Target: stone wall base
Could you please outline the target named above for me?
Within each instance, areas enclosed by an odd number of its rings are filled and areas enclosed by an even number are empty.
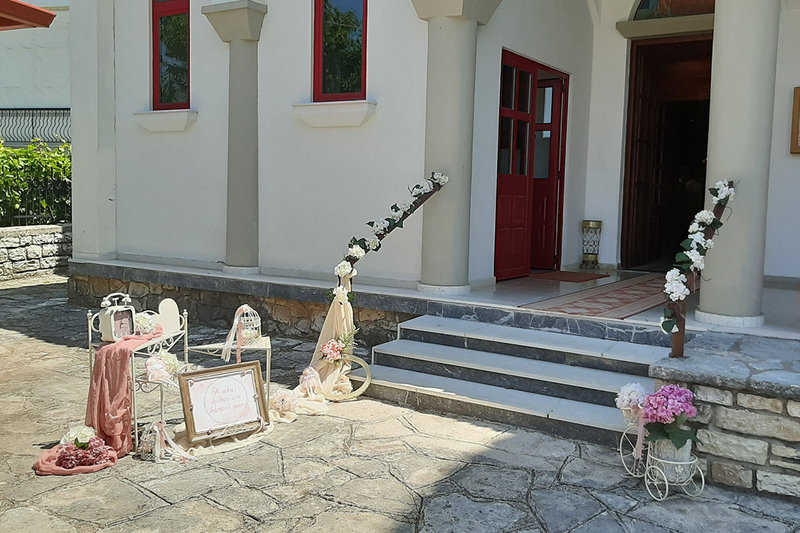
[[[698,415],[689,422],[696,430],[701,443],[694,446],[705,467],[704,471],[709,481],[739,488],[800,498],[800,401],[786,397],[772,397],[753,394],[747,391],[721,388],[682,382],[656,380],[656,387],[669,383],[675,383],[693,390]]]
[[[324,303],[255,296],[165,285],[79,275],[71,275],[68,282],[68,295],[71,302],[98,310],[103,296],[113,292],[130,293],[135,308],[156,310],[160,301],[165,298],[173,298],[181,310],[185,309],[189,312],[190,330],[192,321],[220,327],[230,327],[236,309],[243,304],[248,304],[260,314],[264,334],[315,339],[319,334],[329,307]],[[356,299],[354,310],[354,320],[359,331],[355,339],[360,345],[369,347],[396,339],[398,323],[411,319],[417,315],[357,307]]]
[[[67,267],[67,263],[71,253],[72,236],[70,224],[64,225],[47,225],[12,227],[0,228],[0,281],[63,271]]]

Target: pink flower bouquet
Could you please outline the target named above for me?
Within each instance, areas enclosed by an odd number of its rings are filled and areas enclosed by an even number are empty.
[[[641,413],[645,422],[649,441],[663,440],[670,440],[677,450],[682,448],[689,439],[698,442],[694,430],[686,430],[681,428],[689,418],[696,416],[697,411],[693,404],[693,396],[691,391],[676,385],[666,385],[654,393],[646,396]]]
[[[335,339],[331,339],[331,340],[322,345],[320,349],[324,358],[331,363],[338,363],[342,357],[342,353],[345,348],[345,343]]]

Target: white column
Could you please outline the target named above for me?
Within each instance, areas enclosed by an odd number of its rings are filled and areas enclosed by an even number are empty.
[[[474,118],[475,63],[477,43],[477,26],[488,22],[501,0],[467,0],[456,2],[445,0],[412,0],[420,18],[428,21],[428,38],[425,147],[425,174],[440,170],[451,178],[448,184],[425,204],[423,214],[422,260],[420,290],[450,294],[461,294],[469,292],[469,239],[472,168],[472,145]]]
[[[202,7],[201,11],[207,17],[222,41],[229,42],[228,156],[226,254],[223,270],[258,273],[258,199],[259,195],[258,180],[258,43],[264,16],[267,10],[265,5],[251,0],[237,0]]]
[[[73,0],[70,7],[70,82],[73,160],[72,165],[72,190],[73,258],[106,259],[116,257],[116,184],[115,81],[114,0]]]
[[[780,0],[717,0],[715,7],[707,177],[707,184],[710,188],[719,179],[733,179],[736,183],[736,195],[729,205],[732,210],[729,218],[723,216],[724,226],[714,240],[716,245],[707,255],[699,307],[696,313],[697,320],[713,324],[744,327],[757,327],[763,324],[761,305],[764,270],[767,201],[780,5]]]

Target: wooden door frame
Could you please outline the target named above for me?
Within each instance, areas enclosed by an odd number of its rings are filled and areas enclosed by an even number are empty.
[[[502,66],[519,62],[526,63],[533,66],[531,85],[531,105],[534,112],[534,120],[529,138],[529,162],[532,173],[534,153],[533,144],[535,137],[535,113],[537,102],[538,74],[540,70],[551,74],[562,80],[562,89],[559,134],[559,164],[556,192],[558,197],[556,203],[558,212],[555,223],[556,232],[555,247],[555,269],[558,270],[561,266],[563,230],[564,195],[566,172],[565,172],[569,92],[570,78],[569,74],[538,62],[514,51],[504,48],[501,57],[501,77],[502,75]],[[531,236],[529,231],[525,241],[530,245]],[[502,118],[498,107],[498,129]],[[498,179],[496,171],[494,179]],[[530,259],[530,251],[526,255]]]
[[[636,94],[638,87],[639,70],[637,60],[641,49],[649,46],[711,40],[714,33],[702,33],[691,35],[631,40],[628,64],[629,68],[628,91],[626,108],[625,151],[620,238],[620,266],[624,268],[631,266],[625,261],[630,255],[632,250],[630,240],[631,225],[634,221],[632,209],[633,193],[632,188],[633,184],[632,165],[633,150],[632,133],[636,118]]]

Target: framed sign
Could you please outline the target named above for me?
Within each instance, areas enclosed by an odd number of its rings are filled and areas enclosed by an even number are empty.
[[[269,421],[259,361],[244,363],[180,374],[179,383],[188,438],[192,441],[228,436],[252,431],[260,428]]]
[[[795,154],[800,154],[800,87],[796,87],[794,90],[794,94],[792,118],[791,138],[790,147],[790,153]]]

